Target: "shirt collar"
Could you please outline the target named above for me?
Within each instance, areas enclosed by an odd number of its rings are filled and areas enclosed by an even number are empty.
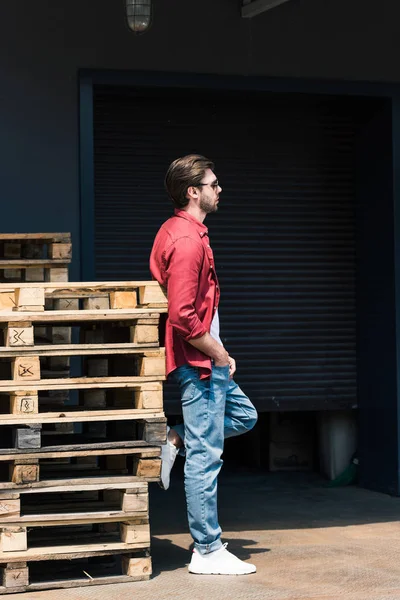
[[[195,225],[200,237],[205,237],[203,236],[208,235],[208,228],[202,223],[195,218],[186,211],[181,209],[175,208],[174,212],[176,217],[177,216],[183,218],[189,221]]]

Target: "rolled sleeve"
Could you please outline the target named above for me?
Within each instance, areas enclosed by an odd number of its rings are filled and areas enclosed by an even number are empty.
[[[195,308],[199,285],[199,276],[204,260],[204,250],[201,243],[189,237],[182,237],[175,241],[165,256],[168,293],[168,310],[170,323],[180,336],[187,341],[203,336],[208,331],[201,322]]]

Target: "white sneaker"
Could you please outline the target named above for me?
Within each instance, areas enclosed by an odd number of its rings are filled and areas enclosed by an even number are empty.
[[[161,480],[159,483],[160,487],[166,490],[170,487],[170,473],[174,464],[176,457],[179,453],[179,449],[171,442],[167,439],[167,443],[161,446],[161,458],[162,462],[161,467]],[[167,425],[167,436],[170,429]]]
[[[204,555],[199,553],[195,548],[188,568],[189,572],[195,574],[236,575],[242,575],[254,573],[256,572],[256,566],[250,563],[246,563],[235,556],[226,549],[228,543],[225,543],[221,548],[213,552]]]

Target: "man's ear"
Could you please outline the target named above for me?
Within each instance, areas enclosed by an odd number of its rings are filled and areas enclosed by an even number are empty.
[[[187,190],[187,195],[185,196],[189,199],[197,199],[199,195],[198,188],[197,188],[193,186],[189,186]]]

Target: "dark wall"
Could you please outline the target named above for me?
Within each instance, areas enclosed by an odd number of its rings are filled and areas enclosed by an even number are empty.
[[[135,37],[124,24],[124,0],[4,0],[0,6],[0,132],[0,182],[3,204],[1,231],[72,230],[76,259],[79,251],[78,69],[85,68],[132,70],[152,70],[230,74],[388,81],[400,79],[397,66],[400,38],[397,34],[400,6],[397,0],[383,0],[378,4],[372,0],[293,0],[252,20],[241,19],[238,0],[154,0],[154,26],[145,36]],[[79,277],[78,263],[75,259],[72,276]]]
[[[358,388],[360,431],[359,441],[360,481],[364,487],[399,495],[399,412],[397,351],[398,337],[396,290],[398,282],[394,219],[397,209],[398,199],[394,196],[393,181],[393,147],[392,140],[393,112],[392,103],[387,101],[360,130],[358,138],[358,219],[357,268]]]

